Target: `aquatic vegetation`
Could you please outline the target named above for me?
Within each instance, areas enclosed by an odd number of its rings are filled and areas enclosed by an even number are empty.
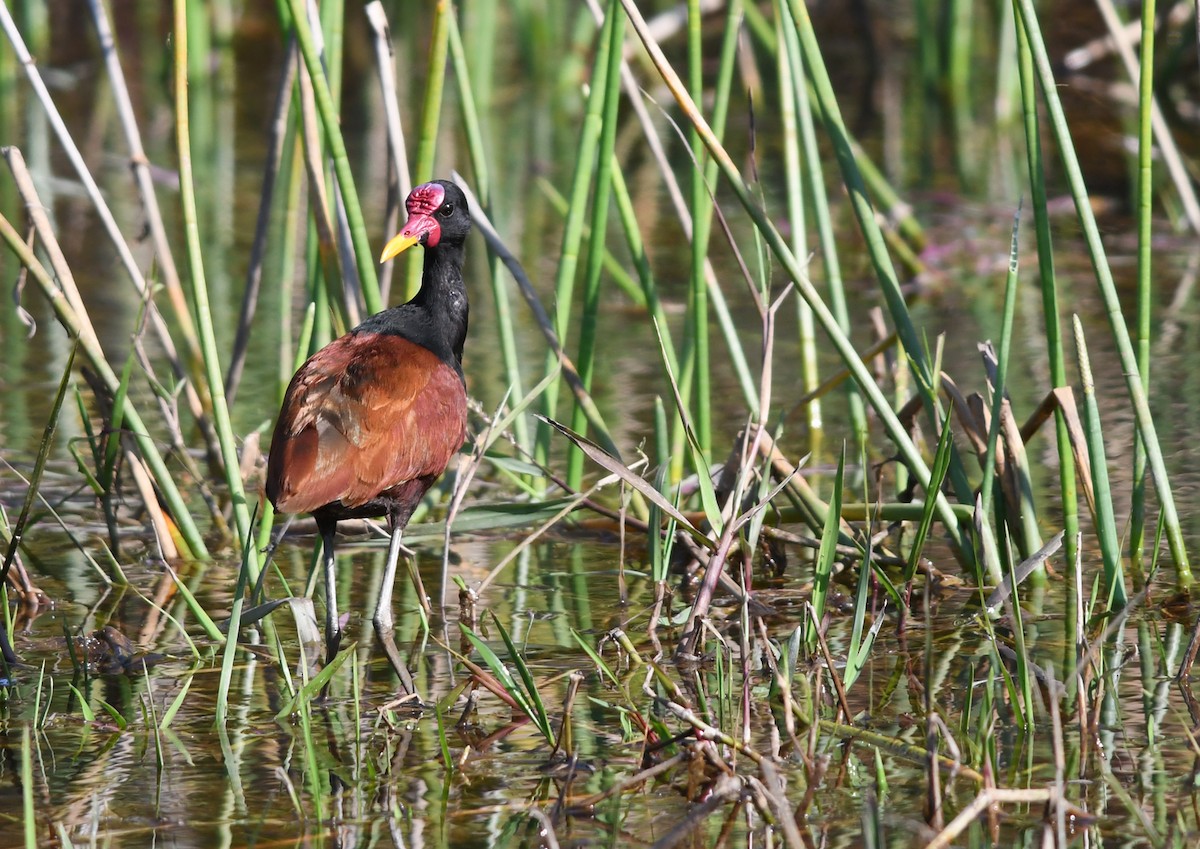
[[[705,2],[347,4],[89,3],[88,40],[68,34],[57,4],[32,0],[0,7],[5,176],[0,177],[0,250],[18,288],[3,309],[0,517],[4,596],[1,770],[19,788],[0,811],[24,845],[338,841],[339,845],[826,844],[935,846],[1091,842],[1188,845],[1197,831],[1192,669],[1200,643],[1192,609],[1186,439],[1194,390],[1175,356],[1194,354],[1180,329],[1199,262],[1176,248],[1200,231],[1187,147],[1174,144],[1195,88],[1193,22],[1143,2],[1140,30],[1101,4],[1109,41],[1080,46],[1046,25],[1070,4],[920,2],[893,21],[794,0]],[[309,522],[279,523],[262,492],[272,421],[295,369],[347,329],[415,292],[421,269],[406,256],[376,264],[412,186],[451,178],[469,204],[474,233],[464,276],[474,307],[463,366],[470,406],[469,442],[415,509],[386,640],[366,626],[378,598],[391,598],[387,532],[354,516],[337,551],[357,568],[322,569]],[[1136,143],[1098,148],[1063,76],[1113,108]],[[1106,195],[1084,177],[1119,171],[1129,215],[1096,211]],[[1169,307],[1152,284],[1183,277]],[[1111,53],[1123,66],[1084,72]]]

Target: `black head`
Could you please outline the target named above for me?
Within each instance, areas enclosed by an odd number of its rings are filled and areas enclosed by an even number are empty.
[[[451,181],[437,180],[417,186],[410,193],[405,204],[409,217],[400,233],[388,242],[383,251],[380,262],[384,262],[416,244],[420,244],[429,249],[435,249],[440,246],[459,247],[464,243],[471,227],[470,215],[466,196],[458,186]]]

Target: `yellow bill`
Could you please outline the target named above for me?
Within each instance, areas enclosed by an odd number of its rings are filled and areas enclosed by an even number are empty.
[[[415,235],[407,232],[402,232],[390,240],[385,246],[380,257],[380,263],[386,262],[406,250],[419,243],[420,239],[419,234]]]

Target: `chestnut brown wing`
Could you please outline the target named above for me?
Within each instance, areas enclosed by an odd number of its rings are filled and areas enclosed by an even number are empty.
[[[465,440],[466,394],[457,372],[426,348],[397,336],[362,333],[339,338],[309,359],[294,376],[288,388],[272,440],[268,462],[267,494],[279,512],[309,512],[338,500],[347,507],[359,506],[389,489],[416,478],[439,475]]]

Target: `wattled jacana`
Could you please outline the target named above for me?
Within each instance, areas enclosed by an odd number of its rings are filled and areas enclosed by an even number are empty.
[[[402,680],[408,677],[394,646],[391,597],[403,530],[416,506],[465,441],[467,402],[461,362],[468,321],[468,299],[462,275],[464,244],[471,224],[466,197],[455,184],[440,180],[414,187],[406,202],[409,217],[401,232],[384,246],[381,263],[418,243],[426,248],[421,288],[411,301],[376,314],[311,356],[292,377],[277,420],[269,452],[266,493],[278,512],[313,514],[323,540],[326,590],[326,659],[335,656],[341,635],[336,602],[334,540],[338,520],[386,516],[392,539],[374,616],[375,630]]]

